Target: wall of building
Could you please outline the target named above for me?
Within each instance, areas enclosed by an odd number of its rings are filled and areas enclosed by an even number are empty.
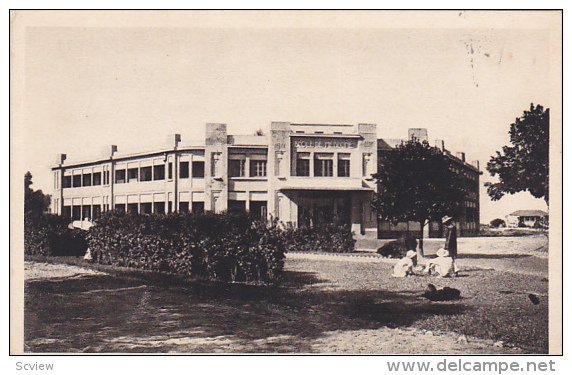
[[[52,168],[54,175],[53,213],[67,215],[76,219],[95,218],[102,212],[113,209],[144,213],[165,213],[177,211],[221,211],[239,209],[269,218],[277,218],[285,225],[313,225],[324,220],[349,224],[357,235],[388,237],[394,237],[405,229],[415,232],[417,223],[391,225],[379,223],[371,205],[376,186],[372,175],[377,172],[378,144],[376,124],[338,125],[312,124],[295,124],[287,122],[272,122],[268,136],[242,136],[228,135],[226,124],[207,123],[204,145],[180,147],[180,136],[175,135],[172,148],[138,155],[123,155],[118,153],[116,145],[112,147],[108,158],[84,163],[65,163],[65,157],[60,157],[58,165]],[[461,235],[478,234],[478,169],[470,168],[464,161],[451,157],[456,169],[470,180],[465,209],[459,221]],[[432,236],[440,235],[441,225],[433,222],[427,229]],[[408,136],[418,138],[428,136],[425,129],[413,129]],[[74,181],[82,187],[74,187]]]

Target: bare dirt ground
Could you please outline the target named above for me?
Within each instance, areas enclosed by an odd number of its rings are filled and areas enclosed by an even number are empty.
[[[548,278],[548,239],[546,235],[532,235],[519,237],[471,237],[459,238],[458,242],[459,250],[459,255],[458,265],[465,268],[478,268],[534,275]],[[444,239],[425,239],[424,244],[425,255],[430,257],[434,255],[438,249],[444,245]],[[361,240],[361,245],[367,249],[363,251],[376,257],[375,249],[383,240]],[[297,254],[290,254],[294,256],[300,256]],[[387,260],[393,263],[394,260]]]
[[[32,262],[27,261],[24,265],[25,277],[25,281],[50,280],[65,279],[79,277],[89,275],[104,275],[104,273],[87,268],[64,264],[56,264]]]
[[[324,257],[306,259],[289,256],[282,285],[274,287],[189,282],[139,271],[85,264],[79,259],[55,259],[68,264],[27,263],[25,294],[25,350],[29,352],[143,352],[214,353],[257,352],[275,353],[438,354],[495,354],[546,353],[548,344],[547,279],[533,274],[504,272],[467,267],[457,279],[439,279],[431,277],[416,277],[397,279],[390,277],[391,264],[377,261],[332,261]],[[462,300],[447,302],[430,302],[419,296],[428,282],[461,290]],[[535,293],[542,301],[534,306],[527,298],[528,293]],[[521,258],[505,258],[515,262]]]

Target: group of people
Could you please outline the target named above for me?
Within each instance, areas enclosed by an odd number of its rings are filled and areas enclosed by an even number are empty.
[[[444,248],[440,248],[436,253],[436,257],[428,260],[425,266],[418,264],[416,251],[408,250],[405,256],[395,264],[393,272],[393,277],[404,277],[416,274],[429,274],[441,277],[452,277],[456,276],[458,271],[455,262],[457,255],[457,236],[456,227],[453,222],[452,217],[446,216],[441,219],[444,227],[446,241]]]

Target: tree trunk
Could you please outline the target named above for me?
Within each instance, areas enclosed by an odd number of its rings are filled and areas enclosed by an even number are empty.
[[[423,239],[423,235],[424,229],[425,220],[423,220],[419,222],[420,224],[420,229],[419,244],[417,252],[418,260],[420,260],[424,259]]]

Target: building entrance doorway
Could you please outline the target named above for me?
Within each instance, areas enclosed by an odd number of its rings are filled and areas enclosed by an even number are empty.
[[[328,224],[336,224],[340,225],[345,224],[349,225],[351,222],[351,201],[349,193],[337,192],[307,192],[300,195],[298,201],[298,226],[305,227],[311,227],[320,226]]]

